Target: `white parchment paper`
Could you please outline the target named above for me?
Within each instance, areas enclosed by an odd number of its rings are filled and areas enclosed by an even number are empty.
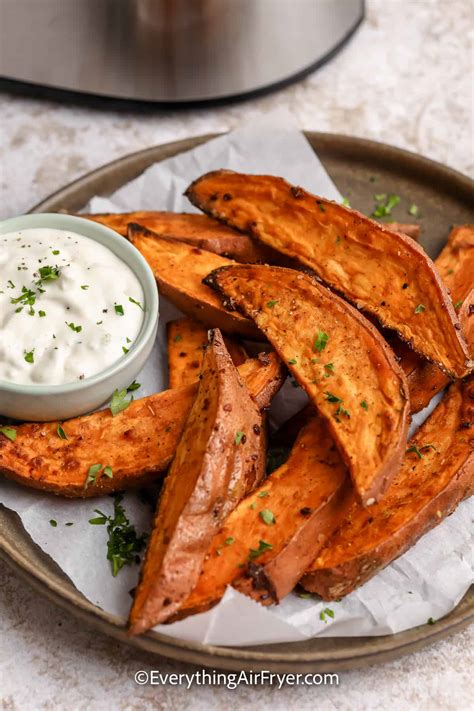
[[[370,636],[396,633],[444,616],[456,606],[474,580],[472,560],[472,523],[474,508],[472,500],[461,504],[453,515],[419,541],[413,548],[359,589],[338,603],[325,603],[291,594],[279,606],[264,608],[229,587],[221,603],[210,611],[160,628],[160,632],[182,639],[218,645],[244,645],[296,641],[318,636]],[[304,137],[297,129],[286,112],[280,112],[154,166],[108,198],[95,197],[87,208],[92,212],[125,211],[144,209],[167,209],[181,211],[195,211],[182,194],[191,180],[212,169],[227,168],[245,172],[277,174],[326,198],[341,200],[340,194]],[[106,555],[106,529],[88,523],[97,508],[106,513],[112,513],[113,501],[110,497],[81,501],[71,501],[23,488],[11,482],[0,480],[0,503],[17,512],[28,534],[63,570],[82,594],[101,609],[126,618],[131,603],[130,590],[137,584],[138,566],[123,568],[116,578],[112,577]],[[138,380],[142,385],[137,397],[160,391],[167,386],[165,339],[165,323],[180,313],[162,297],[160,303],[160,325],[154,350]],[[277,425],[300,409],[306,396],[288,382],[275,399],[272,409],[272,421]],[[123,501],[127,514],[139,533],[150,530],[151,510],[133,493],[127,493]],[[333,610],[334,617],[319,618],[325,608]],[[427,416],[425,412],[417,416],[416,426]],[[51,518],[58,522],[56,528],[50,525]]]

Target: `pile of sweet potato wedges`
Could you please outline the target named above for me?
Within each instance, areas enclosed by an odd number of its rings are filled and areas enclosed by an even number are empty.
[[[454,228],[434,264],[417,242],[417,226],[380,224],[351,209],[309,194],[278,177],[246,175],[220,170],[203,176],[189,186],[186,195],[204,214],[141,212],[117,215],[86,215],[125,235],[151,264],[160,292],[187,316],[168,324],[169,390],[136,400],[114,418],[109,409],[62,423],[68,439],[57,436],[57,423],[20,424],[15,442],[0,436],[0,472],[25,485],[71,497],[94,496],[140,486],[165,477],[130,615],[130,632],[136,635],[159,623],[173,621],[216,605],[229,585],[263,604],[277,603],[298,584],[328,600],[342,598],[404,552],[457,506],[474,489],[474,374],[474,225]],[[270,438],[289,447],[288,457],[267,476],[266,472],[268,439],[266,411],[289,373],[309,397],[308,405]],[[410,441],[406,441],[410,417],[444,389],[444,396]],[[85,488],[88,467],[105,456],[114,476],[99,476]]]

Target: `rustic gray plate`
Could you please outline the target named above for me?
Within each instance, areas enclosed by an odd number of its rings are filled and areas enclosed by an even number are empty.
[[[230,670],[313,671],[331,671],[360,667],[394,658],[416,650],[464,627],[474,619],[474,593],[472,588],[453,612],[433,625],[424,625],[399,634],[372,638],[348,638],[314,639],[303,642],[231,648],[189,643],[170,638],[164,633],[151,632],[138,638],[129,639],[119,619],[94,606],[81,595],[57,566],[26,534],[17,515],[0,506],[0,556],[27,582],[48,598],[92,626],[118,639],[152,653],[183,661]],[[474,222],[474,192],[472,182],[455,171],[416,155],[378,143],[339,135],[306,133],[308,139],[317,152],[334,181],[355,207],[367,213],[373,208],[373,193],[395,193],[403,198],[394,212],[394,220],[409,221],[408,208],[413,203],[418,204],[423,231],[421,242],[431,256],[436,256],[444,242],[451,225]],[[132,179],[151,164],[190,149],[214,136],[203,136],[156,147],[125,157],[94,171],[62,189],[34,207],[32,211],[80,210],[95,194],[107,195]]]

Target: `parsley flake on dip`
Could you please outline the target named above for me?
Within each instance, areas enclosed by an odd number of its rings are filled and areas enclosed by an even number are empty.
[[[128,354],[143,325],[145,304],[141,283],[130,267],[105,246],[86,236],[65,230],[40,227],[10,232],[0,236],[0,380],[18,384],[64,385],[96,375]]]

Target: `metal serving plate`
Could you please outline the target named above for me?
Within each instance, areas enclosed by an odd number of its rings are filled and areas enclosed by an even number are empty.
[[[119,619],[93,605],[81,595],[53,561],[29,538],[16,514],[0,506],[0,555],[23,579],[40,593],[91,626],[122,641],[152,653],[183,661],[230,670],[311,671],[332,671],[360,667],[388,660],[419,649],[468,625],[474,618],[474,593],[472,588],[451,614],[431,625],[424,625],[399,634],[380,637],[313,639],[302,642],[244,647],[219,647],[186,642],[170,638],[163,626],[163,633],[151,632],[137,638],[129,639]],[[436,256],[445,241],[451,225],[474,222],[474,191],[472,182],[466,177],[448,168],[416,155],[382,144],[345,136],[307,132],[307,137],[342,193],[348,197],[353,205],[365,212],[372,210],[374,192],[388,192],[400,195],[402,199],[394,212],[394,219],[409,221],[408,208],[414,202],[419,208],[423,232],[421,242],[431,256]],[[138,175],[151,164],[195,147],[213,137],[208,135],[154,147],[125,157],[96,170],[63,188],[34,207],[32,211],[80,210],[93,195],[107,195]]]

